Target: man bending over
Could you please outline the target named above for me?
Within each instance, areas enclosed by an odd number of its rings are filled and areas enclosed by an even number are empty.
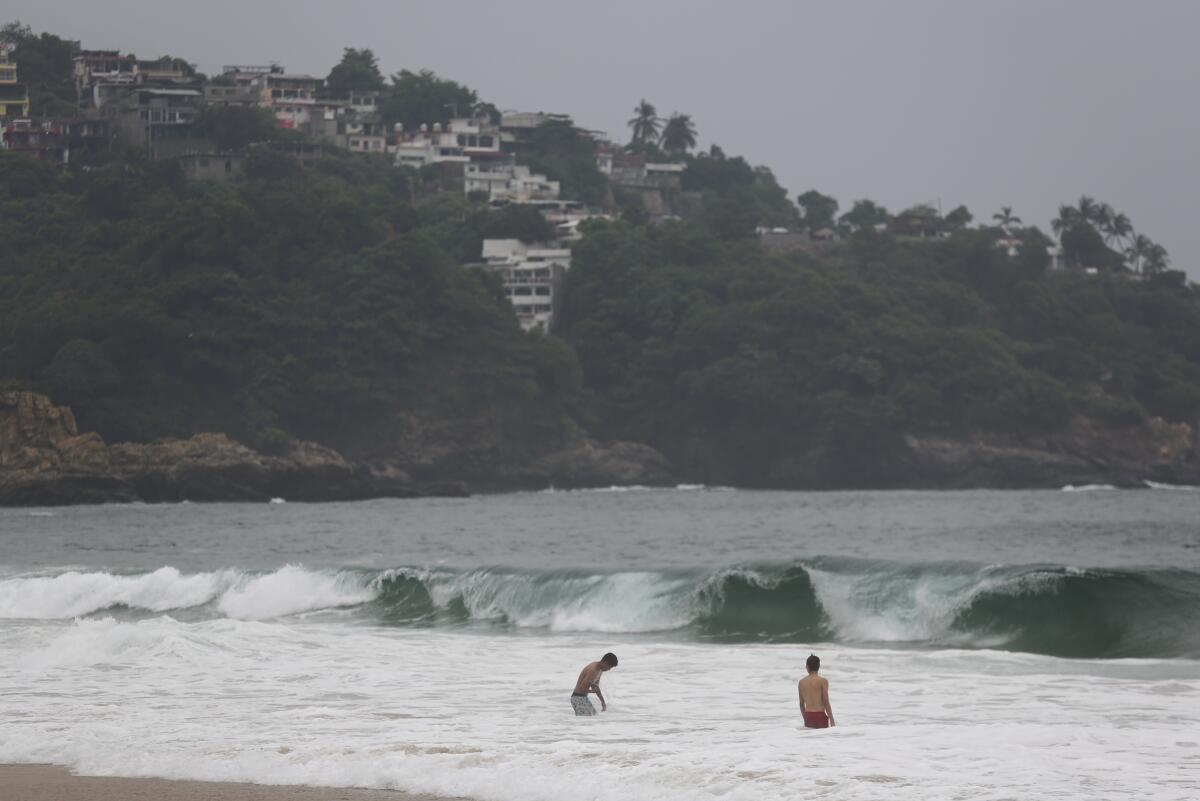
[[[597,712],[587,696],[591,693],[595,693],[600,701],[602,711],[606,711],[607,707],[599,686],[601,676],[609,670],[616,667],[618,663],[617,657],[611,652],[606,654],[598,661],[590,663],[584,667],[580,674],[571,697],[571,702],[576,716],[595,716]]]
[[[819,676],[820,660],[816,655],[810,655],[806,661],[807,675],[798,682],[800,708],[801,708],[806,728],[828,728],[836,725],[833,716],[829,699],[827,679]]]

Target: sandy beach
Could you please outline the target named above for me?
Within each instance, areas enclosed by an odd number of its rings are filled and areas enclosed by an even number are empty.
[[[182,781],[147,778],[129,778],[78,776],[63,767],[52,765],[10,765],[0,765],[0,801],[439,801],[434,796],[414,795],[395,791],[279,785],[261,785],[237,783]]]

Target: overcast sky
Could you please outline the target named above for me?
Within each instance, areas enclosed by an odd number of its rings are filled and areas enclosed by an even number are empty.
[[[120,48],[146,58],[170,52],[214,73],[222,64],[280,62],[290,70],[324,76],[348,46],[374,49],[385,72],[426,68],[469,85],[500,108],[568,112],[581,124],[626,140],[634,105],[644,96],[664,115],[676,110],[693,115],[704,147],[712,143],[772,168],[792,197],[811,187],[833,195],[847,208],[855,198],[869,197],[897,211],[916,202],[966,203],[978,219],[988,219],[1003,204],[1046,231],[1058,205],[1088,194],[1130,215],[1136,228],[1167,247],[1175,265],[1200,280],[1200,229],[1194,199],[1200,187],[1200,46],[1200,0],[902,0],[741,0],[733,2],[514,0],[471,2],[261,0],[133,1],[6,0],[0,16],[82,41],[88,48]]]

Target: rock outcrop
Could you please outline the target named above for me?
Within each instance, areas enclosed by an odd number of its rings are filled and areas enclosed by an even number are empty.
[[[629,442],[618,442],[605,445],[585,438],[573,447],[544,456],[519,473],[517,478],[520,483],[532,486],[548,486],[563,489],[635,485],[654,486],[672,485],[676,483],[671,465],[660,452],[644,444]]]
[[[351,462],[333,450],[308,442],[295,442],[287,452],[276,456],[264,455],[221,434],[199,434],[185,440],[175,439],[146,444],[125,443],[108,445],[95,433],[80,434],[70,409],[53,405],[46,397],[28,392],[0,392],[0,505],[52,505],[111,502],[238,501],[265,501],[275,497],[305,501],[352,500],[376,497],[465,496],[466,486],[456,481],[416,482],[405,472],[387,464]]]
[[[905,469],[919,486],[1016,488],[1021,487],[1060,487],[1068,485],[1109,484],[1120,487],[1144,487],[1146,480],[1177,484],[1200,484],[1200,463],[1196,451],[1196,436],[1191,426],[1155,418],[1139,426],[1121,429],[1103,428],[1084,418],[1077,418],[1065,430],[1038,437],[1019,437],[980,434],[965,440],[929,437],[906,437],[907,453]]]

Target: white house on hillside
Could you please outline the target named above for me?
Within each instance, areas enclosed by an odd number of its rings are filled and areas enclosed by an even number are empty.
[[[501,277],[505,292],[523,329],[549,331],[554,321],[556,300],[560,294],[563,276],[570,266],[571,258],[570,249],[554,248],[544,244],[529,244],[513,239],[488,239],[483,242],[483,260],[486,268],[495,272]]]

